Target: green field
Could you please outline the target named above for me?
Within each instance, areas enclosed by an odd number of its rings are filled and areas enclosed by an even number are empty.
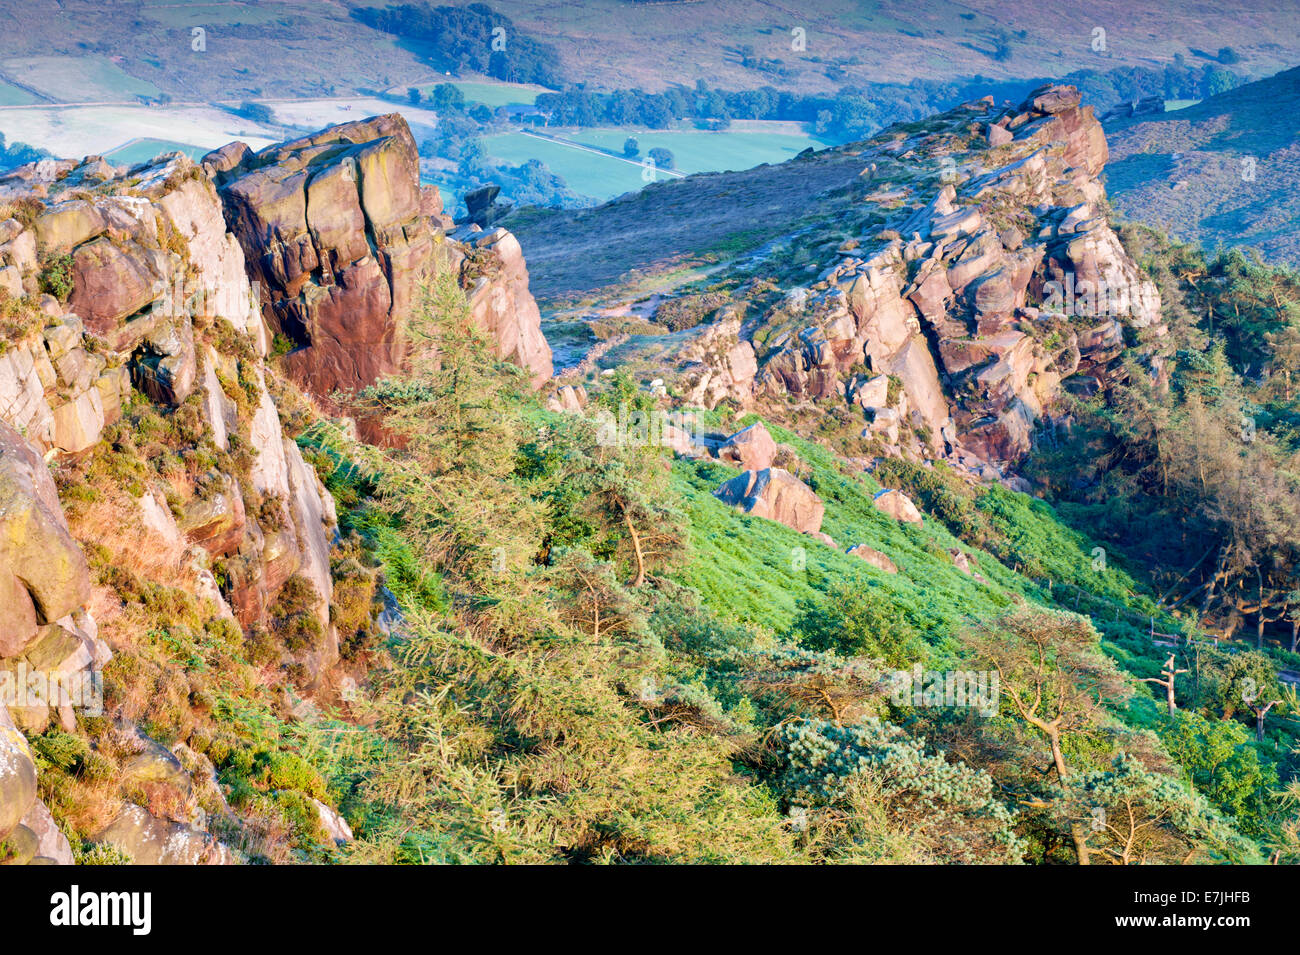
[[[128,144],[105,155],[106,159],[116,165],[132,165],[149,160],[160,154],[171,151],[181,151],[191,158],[197,160],[211,150],[206,148],[183,143],[158,139],[139,139]]]
[[[459,89],[464,96],[467,106],[471,104],[482,104],[494,109],[504,106],[534,104],[538,95],[548,91],[543,87],[528,85],[503,83],[447,80],[451,84]],[[418,87],[425,100],[431,96],[433,90],[438,84],[425,84]],[[405,87],[392,91],[400,93],[404,91]]]
[[[95,56],[35,56],[3,60],[3,69],[10,77],[59,101],[66,102],[93,102],[130,100],[140,96],[157,96],[161,91],[151,83],[132,77],[106,58]]]
[[[26,105],[38,102],[37,98],[21,88],[0,80],[0,106]]]
[[[825,143],[806,135],[762,132],[660,131],[630,133],[620,129],[588,129],[575,131],[557,131],[557,135],[597,148],[613,150],[621,154],[623,142],[630,134],[636,137],[644,157],[653,148],[668,148],[675,156],[675,170],[684,174],[745,169],[764,163],[775,163],[787,160],[809,146],[820,147]],[[642,168],[613,156],[597,154],[522,133],[509,133],[486,137],[485,141],[489,154],[499,160],[514,164],[537,158],[563,178],[570,189],[603,201],[640,188],[645,184]]]
[[[149,17],[170,26],[179,27],[222,25],[264,24],[296,13],[292,6],[275,6],[267,7],[243,3],[178,3],[173,0],[165,2],[145,4],[142,11]]]
[[[510,105],[532,105],[536,100],[538,94],[545,91],[543,88],[530,86],[476,82],[457,82],[453,85],[459,88],[468,103],[481,103],[493,108]]]

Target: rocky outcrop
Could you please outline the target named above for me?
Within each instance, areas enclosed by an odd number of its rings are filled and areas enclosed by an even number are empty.
[[[781,468],[769,468],[759,471],[747,471],[721,485],[714,493],[721,501],[751,515],[777,521],[803,533],[819,533],[824,513],[824,505],[815,493],[800,480]]]
[[[937,116],[923,128],[872,142],[899,170],[913,170],[914,186],[873,192],[869,178],[863,183],[864,200],[906,201],[879,234],[840,244],[836,258],[809,287],[794,287],[749,330],[760,363],[753,390],[759,398],[857,405],[864,415],[863,435],[888,454],[948,458],[962,469],[1001,478],[1029,452],[1037,429],[1081,375],[1105,387],[1128,334],[1158,354],[1164,334],[1158,294],[1122,246],[1104,215],[1099,177],[1108,156],[1101,125],[1073,88],[1049,85],[1038,89],[1020,106],[995,107],[990,99]],[[936,156],[942,171],[940,184],[930,185]],[[972,128],[985,133],[972,147]]]
[[[476,326],[487,333],[495,345],[497,357],[510,361],[528,370],[534,388],[538,388],[551,377],[553,370],[551,351],[540,329],[540,313],[528,287],[528,274],[520,246],[516,238],[504,229],[498,228],[488,232],[476,232],[473,228],[452,233],[452,240],[459,239],[468,254],[460,261],[462,283],[467,285],[472,317]]]
[[[284,360],[294,380],[319,398],[363,387],[400,368],[407,347],[400,327],[417,302],[420,286],[441,271],[454,270],[469,295],[475,322],[496,341],[498,354],[529,369],[536,386],[551,376],[551,353],[540,330],[540,315],[528,289],[526,267],[516,239],[504,230],[457,233],[462,242],[445,237],[439,202],[428,202],[419,185],[417,148],[405,121],[396,113],[334,127],[257,153],[229,146],[203,160],[218,184],[230,229],[244,250],[249,276],[262,291],[261,304],[267,324],[295,346]]]
[[[692,338],[679,350],[676,360],[680,365],[686,404],[712,409],[724,400],[731,400],[743,407],[752,403],[755,376],[758,368],[752,343],[739,337],[743,321],[734,310],[724,310],[724,314],[715,322],[692,331]]]
[[[31,758],[16,741],[56,724],[67,734],[82,732],[76,708],[103,705],[99,673],[113,655],[88,608],[105,597],[65,519],[47,461],[56,460],[72,476],[113,452],[117,462],[95,479],[108,518],[122,520],[119,540],[139,537],[141,562],[121,569],[128,575],[159,573],[166,587],[181,586],[219,618],[235,622],[251,636],[291,577],[306,582],[295,591],[296,606],[314,614],[323,637],[308,653],[285,651],[299,686],[308,691],[338,658],[337,640],[330,625],[331,549],[336,539],[333,502],[282,426],[274,384],[261,363],[271,343],[238,241],[227,230],[222,203],[204,171],[177,153],[123,171],[93,161],[58,164],[54,178],[15,173],[0,179],[0,192],[25,218],[0,222],[0,606],[0,683],[12,687],[32,673],[40,676],[0,710],[0,829],[0,841],[18,850],[19,861],[71,861],[70,847],[44,806],[28,797]],[[103,836],[142,861],[212,861],[232,858],[206,832],[141,810],[124,812]],[[122,762],[121,779],[189,794],[189,775],[156,743]],[[101,442],[130,401],[154,430],[113,434],[116,451]],[[158,454],[177,456],[165,478],[151,466]],[[70,686],[93,694],[70,699]]]
[[[72,850],[67,837],[58,827],[44,803],[37,796],[38,775],[34,758],[25,738],[12,721],[4,703],[0,701],[0,864],[17,865],[28,864],[67,865],[73,862]]]

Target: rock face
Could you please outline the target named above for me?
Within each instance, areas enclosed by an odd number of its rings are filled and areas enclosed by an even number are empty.
[[[504,229],[498,228],[489,232],[459,231],[452,238],[460,238],[471,256],[488,260],[488,272],[473,278],[468,290],[471,312],[476,326],[487,333],[495,343],[497,356],[529,370],[533,387],[538,388],[551,377],[553,370],[551,350],[540,329],[540,313],[528,287],[529,279],[521,248],[516,238]],[[470,279],[475,271],[468,257],[461,266],[462,280]]]
[[[454,270],[470,295],[475,321],[497,341],[499,354],[528,368],[536,385],[551,376],[551,355],[540,330],[540,316],[527,288],[527,273],[517,241],[505,230],[475,234],[468,245],[445,238],[439,202],[427,202],[419,186],[417,149],[406,122],[396,113],[329,128],[314,135],[254,153],[229,146],[204,158],[219,187],[229,227],[243,248],[250,278],[262,290],[261,305],[267,324],[295,345],[285,362],[295,380],[319,398],[362,387],[400,368],[406,348],[399,326],[417,303],[419,286],[442,270]]]
[[[733,310],[712,324],[701,327],[682,348],[677,357],[686,385],[686,400],[688,404],[712,408],[729,398],[743,407],[752,403],[755,376],[758,370],[753,344],[740,338],[742,319]]]
[[[748,330],[759,362],[752,393],[757,399],[856,405],[865,419],[861,437],[877,442],[882,453],[948,459],[957,467],[986,476],[1001,477],[1027,454],[1041,420],[1052,415],[1058,399],[1085,379],[1105,388],[1127,336],[1147,345],[1155,370],[1165,334],[1156,287],[1144,277],[1105,219],[1100,175],[1108,155],[1101,126],[1074,88],[1048,85],[1037,90],[1019,107],[995,107],[990,99],[937,116],[924,130],[901,133],[878,148],[882,156],[929,173],[940,156],[942,186],[929,177],[914,177],[919,186],[873,192],[867,179],[863,200],[906,201],[885,230],[840,247],[837,257],[809,287],[792,288]],[[703,385],[690,401],[712,397],[710,375],[699,375]],[[971,130],[984,131],[972,147]]]
[[[131,478],[107,478],[104,518],[122,521],[114,545],[135,537],[141,542],[139,574],[156,564],[168,586],[182,586],[215,614],[248,631],[262,626],[288,580],[300,577],[296,605],[314,613],[323,635],[319,645],[286,656],[308,692],[338,658],[337,638],[330,624],[331,549],[336,539],[333,502],[282,427],[276,385],[262,367],[272,339],[250,284],[242,247],[227,229],[222,202],[205,171],[177,152],[123,171],[93,160],[56,163],[54,177],[35,175],[30,166],[0,178],[0,198],[25,212],[23,220],[0,221],[0,292],[6,318],[0,338],[0,682],[35,672],[48,680],[88,680],[113,656],[88,608],[104,597],[66,520],[46,460],[57,460],[74,474],[109,452],[101,440],[127,407],[162,424],[168,441],[151,444],[144,429],[113,436],[126,465],[146,465]],[[0,839],[18,850],[19,861],[71,861],[70,846],[44,806],[30,798],[33,762],[16,740],[58,723],[66,733],[78,733],[77,702],[51,688],[26,690],[21,701],[0,708]],[[146,861],[207,861],[230,858],[206,833],[140,812],[124,814],[110,829],[115,840]],[[123,777],[188,793],[188,777],[164,750],[123,765]],[[200,463],[165,481],[149,466],[150,458],[190,444]],[[223,161],[239,163],[242,153],[231,149]]]
[[[724,483],[714,493],[720,500],[747,513],[782,523],[802,533],[819,533],[825,509],[821,501],[809,487],[788,472],[780,468],[769,468],[759,471],[748,471]]]
[[[69,532],[53,481],[43,460],[11,427],[0,420],[0,658],[16,656],[38,637],[40,629],[84,606],[89,597],[90,583],[85,557]]]

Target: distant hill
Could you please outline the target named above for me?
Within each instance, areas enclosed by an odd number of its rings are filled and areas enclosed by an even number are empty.
[[[1127,217],[1163,226],[1180,238],[1197,240],[1211,248],[1217,245],[1256,247],[1271,261],[1300,264],[1300,74],[1300,67],[1210,98],[1186,109],[1107,122],[1106,130],[1112,156],[1105,172],[1108,192],[1115,207]]]

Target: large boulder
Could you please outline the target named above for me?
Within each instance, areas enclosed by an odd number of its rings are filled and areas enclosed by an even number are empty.
[[[40,864],[65,865],[74,865],[74,858],[68,838],[59,827],[43,802],[36,800],[22,820],[21,825],[34,836],[36,841],[34,856],[30,862]]]
[[[40,627],[58,620],[86,604],[90,591],[89,573],[84,555],[72,537],[62,513],[54,483],[42,458],[9,426],[0,421],[0,657],[17,655],[35,638]]]
[[[762,422],[758,422],[726,438],[718,448],[718,458],[745,470],[758,471],[770,468],[777,453],[777,444]]]
[[[747,513],[782,523],[798,531],[806,533],[819,532],[824,514],[824,505],[812,489],[788,472],[780,468],[768,468],[758,471],[748,471],[724,483],[714,493],[720,500]]]
[[[136,865],[211,865],[230,864],[236,861],[230,850],[208,833],[155,817],[139,806],[130,805],[92,841],[114,846],[126,853]]]
[[[860,558],[869,564],[887,573],[898,573],[898,568],[886,554],[862,544],[857,544],[847,548],[847,553]]]
[[[921,523],[923,519],[921,512],[906,494],[898,490],[886,489],[878,492],[873,499],[874,506],[883,513],[898,521],[906,523]]]
[[[0,701],[0,841],[4,840],[20,823],[32,807],[37,796],[37,773],[30,749],[23,734],[16,729],[4,704]]]

